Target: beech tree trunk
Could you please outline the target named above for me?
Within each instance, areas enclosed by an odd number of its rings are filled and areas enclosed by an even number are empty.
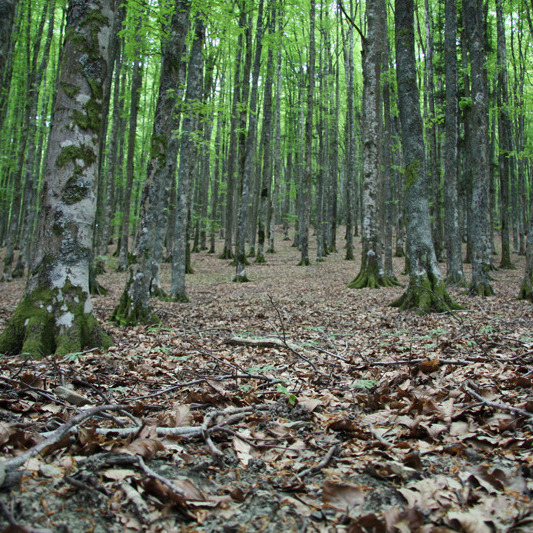
[[[458,104],[457,89],[458,85],[457,52],[457,5],[456,0],[446,0],[445,7],[445,46],[446,112],[444,162],[445,184],[445,210],[447,279],[448,283],[456,285],[464,285],[466,282],[463,270],[462,259],[462,245],[459,227],[458,190]]]
[[[404,309],[414,309],[420,312],[436,311],[440,312],[459,307],[448,296],[437,261],[432,239],[429,212],[429,178],[426,167],[422,120],[417,83],[414,43],[414,0],[395,0],[395,28],[397,71],[398,99],[405,170],[406,188],[407,238],[407,255],[409,267],[409,285],[405,293],[391,305]]]
[[[205,26],[203,20],[203,14],[197,13],[196,17],[195,34],[189,61],[187,88],[184,106],[186,111],[184,115],[181,136],[180,161],[178,175],[177,203],[174,224],[174,245],[172,251],[172,275],[170,297],[175,301],[188,301],[185,286],[185,275],[187,271],[188,259],[188,251],[187,247],[188,237],[191,183],[197,155],[195,136],[198,125],[198,113],[195,109],[202,98],[203,62],[203,48],[205,37]]]
[[[367,19],[367,34],[363,44],[363,95],[362,112],[363,134],[363,190],[362,247],[361,268],[359,274],[347,287],[352,288],[375,288],[396,284],[393,280],[385,276],[382,260],[381,209],[381,194],[383,186],[382,157],[383,123],[381,76],[382,61],[384,54],[383,42],[386,37],[386,5],[384,0],[375,0],[367,3],[366,13]]]
[[[147,324],[160,322],[152,309],[150,299],[155,257],[156,244],[163,239],[164,232],[160,231],[161,227],[166,227],[166,214],[165,203],[161,206],[163,196],[168,197],[170,182],[174,177],[179,142],[172,132],[177,129],[176,100],[173,91],[178,84],[181,64],[189,24],[190,0],[177,0],[169,31],[169,36],[163,51],[159,92],[152,135],[150,159],[148,163],[146,179],[142,195],[139,227],[129,269],[129,277],[119,303],[113,312],[112,319],[117,323],[123,325]]]
[[[305,126],[305,158],[302,185],[303,184],[301,217],[299,227],[299,244],[301,255],[301,259],[298,265],[305,266],[310,265],[309,254],[309,233],[311,202],[312,176],[312,144],[313,122],[313,108],[315,57],[315,0],[310,0],[310,36],[309,59],[307,71],[307,110]]]
[[[259,1],[256,37],[256,46],[253,70],[252,73],[252,86],[250,100],[250,108],[248,130],[248,134],[246,139],[244,171],[242,183],[242,189],[237,228],[235,258],[236,270],[233,282],[245,282],[249,281],[247,277],[245,268],[248,263],[246,258],[245,245],[246,232],[248,223],[248,211],[250,195],[250,190],[252,185],[256,151],[257,127],[257,106],[258,84],[261,62],[263,27],[263,0]]]
[[[471,123],[471,141],[470,145],[472,177],[471,229],[472,263],[472,280],[470,286],[471,294],[486,296],[495,294],[490,284],[491,254],[489,198],[489,169],[488,146],[489,138],[488,133],[488,86],[486,78],[486,58],[483,19],[483,7],[480,0],[463,0],[463,15],[469,50],[471,70],[471,80],[472,108],[469,116]]]
[[[42,195],[42,204],[35,249],[25,293],[0,338],[0,353],[25,353],[35,356],[50,354],[63,355],[88,348],[111,345],[111,340],[98,323],[94,315],[89,290],[89,272],[96,204],[97,153],[101,128],[102,90],[108,67],[108,45],[113,16],[114,2],[110,0],[70,0],[67,13],[66,36],[62,51]]]

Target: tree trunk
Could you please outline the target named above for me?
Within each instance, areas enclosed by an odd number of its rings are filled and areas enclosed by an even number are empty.
[[[406,186],[407,240],[407,253],[410,281],[406,291],[393,305],[403,309],[414,309],[418,312],[436,311],[440,312],[459,307],[448,296],[436,258],[432,240],[429,212],[429,179],[426,167],[422,120],[421,116],[417,83],[414,43],[414,0],[395,0],[395,23],[398,99],[405,170]]]
[[[203,59],[203,48],[205,37],[205,27],[202,13],[196,14],[195,34],[189,61],[186,97],[184,105],[185,109],[181,135],[180,161],[178,175],[177,203],[174,224],[174,245],[172,251],[172,274],[170,294],[171,299],[175,301],[188,301],[185,286],[185,275],[187,271],[188,256],[187,257],[191,183],[197,154],[195,137],[197,133],[198,123],[198,113],[195,108],[202,99]]]
[[[153,129],[150,155],[141,203],[141,212],[135,246],[129,268],[129,277],[119,303],[113,312],[112,319],[117,323],[123,325],[134,325],[140,322],[148,324],[159,321],[152,309],[150,299],[155,257],[155,249],[158,242],[163,240],[164,232],[158,230],[166,227],[166,220],[162,220],[162,215],[166,216],[167,209],[161,209],[162,198],[169,196],[170,180],[174,177],[178,147],[179,143],[172,132],[177,129],[176,100],[173,90],[178,85],[180,70],[189,24],[190,0],[177,0],[171,22],[168,40],[165,44],[163,52],[159,90]],[[163,243],[159,242],[162,250]]]
[[[383,42],[386,37],[386,5],[384,0],[375,0],[368,3],[366,8],[367,24],[367,35],[363,42],[363,93],[362,112],[363,134],[363,202],[362,245],[361,268],[359,274],[347,287],[352,288],[375,288],[396,284],[385,276],[382,263],[381,216],[381,192],[383,184],[382,159],[383,126],[382,122],[381,73],[383,54]]]
[[[458,103],[457,92],[458,88],[457,59],[457,9],[456,0],[446,0],[445,9],[445,55],[446,59],[445,66],[446,91],[445,148],[444,166],[445,180],[445,208],[447,283],[455,285],[462,285],[466,284],[462,263],[462,245],[459,227],[458,192],[458,181],[457,177],[458,169]]]
[[[513,181],[513,164],[512,154],[513,150],[512,135],[512,125],[509,113],[509,102],[508,87],[506,42],[503,9],[501,0],[496,0],[497,28],[497,61],[498,67],[497,90],[498,122],[498,133],[499,149],[498,153],[501,201],[501,228],[502,252],[500,268],[505,269],[515,269],[511,260],[510,241],[511,214],[510,195],[511,180]]]
[[[299,227],[299,244],[301,255],[301,259],[298,265],[305,266],[310,265],[309,254],[309,233],[311,202],[312,176],[312,154],[313,120],[313,103],[315,76],[315,0],[310,0],[310,36],[309,55],[307,73],[307,110],[305,126],[305,157],[303,179],[302,204],[301,217]]]
[[[526,254],[526,265],[524,279],[519,294],[518,299],[528,300],[533,303],[533,217],[530,225],[527,237]]]
[[[258,84],[261,62],[263,27],[263,0],[259,0],[257,24],[256,37],[256,46],[254,62],[252,74],[252,86],[249,107],[250,109],[248,127],[248,133],[245,146],[245,157],[240,206],[238,218],[235,254],[235,262],[236,270],[233,282],[245,282],[249,281],[246,274],[246,266],[248,262],[246,257],[245,244],[248,222],[248,212],[250,196],[250,191],[253,181],[253,175],[255,163],[257,131],[257,106]]]
[[[41,214],[30,274],[25,293],[0,338],[0,353],[27,353],[33,356],[79,352],[86,348],[111,345],[111,340],[97,322],[93,312],[89,291],[89,269],[96,204],[97,149],[101,130],[102,89],[107,71],[109,35],[113,17],[112,0],[69,0],[66,33],[61,60],[44,181]]]
[[[463,0],[463,15],[470,56],[472,86],[471,133],[472,137],[470,146],[472,162],[472,194],[471,217],[472,227],[471,231],[472,241],[472,279],[470,287],[471,294],[487,296],[494,294],[490,281],[491,262],[490,258],[491,250],[489,234],[490,229],[489,194],[488,121],[488,92],[485,69],[486,63],[486,56],[483,23],[483,12],[480,0]]]
[[[142,84],[142,64],[138,54],[140,50],[140,27],[138,27],[136,38],[136,49],[133,69],[131,91],[131,97],[129,113],[129,122],[126,173],[126,182],[122,207],[122,220],[119,257],[118,271],[125,271],[128,265],[128,258],[130,227],[131,202],[134,176],[135,154],[135,144],[137,128],[137,120],[139,104],[139,95]]]

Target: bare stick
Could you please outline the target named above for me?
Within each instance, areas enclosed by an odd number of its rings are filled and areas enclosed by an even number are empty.
[[[302,478],[312,473],[315,473],[326,467],[330,462],[339,449],[338,445],[335,444],[329,449],[327,453],[319,463],[298,473],[298,477]]]

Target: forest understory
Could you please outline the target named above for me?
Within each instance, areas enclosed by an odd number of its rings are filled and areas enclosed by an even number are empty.
[[[516,300],[524,272],[524,257],[512,256],[517,269],[493,271],[495,297],[473,298],[457,287],[449,292],[466,310],[421,316],[388,306],[405,291],[404,259],[395,257],[395,271],[403,286],[376,290],[346,288],[359,271],[360,250],[355,262],[345,261],[343,249],[308,267],[297,266],[299,252],[277,234],[277,254],[267,255],[267,263],[247,266],[250,283],[232,283],[234,266],[205,252],[193,255],[194,274],[187,276],[189,303],[153,301],[161,326],[118,328],[108,321],[125,285],[126,273],[115,273],[116,259],[109,258],[100,282],[110,294],[92,298],[97,315],[116,343],[106,352],[95,350],[59,358],[0,357],[0,487],[0,526],[4,531],[111,532],[145,531],[300,532],[497,532],[533,530],[533,391],[533,304]],[[23,279],[0,284],[0,330],[12,314],[25,286]],[[165,288],[170,284],[169,264],[161,272]]]

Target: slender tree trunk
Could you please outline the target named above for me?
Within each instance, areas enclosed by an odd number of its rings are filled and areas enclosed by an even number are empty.
[[[131,202],[135,169],[135,144],[137,128],[137,120],[139,104],[139,95],[142,84],[142,64],[138,56],[138,52],[140,48],[140,28],[138,28],[136,38],[136,50],[133,69],[131,92],[131,99],[129,113],[129,122],[126,173],[126,182],[122,207],[123,214],[121,232],[118,271],[124,271],[128,265],[128,258],[130,227]]]
[[[107,70],[109,37],[113,18],[113,2],[109,0],[70,0],[68,6],[66,36],[63,47],[54,108],[42,197],[42,205],[35,250],[25,293],[0,338],[0,352],[9,354],[26,353],[35,356],[50,354],[62,355],[81,351],[87,348],[111,345],[110,339],[97,322],[93,312],[89,290],[89,271],[96,204],[96,172],[102,108],[101,93]]]
[[[159,231],[166,226],[166,220],[161,217],[167,211],[165,197],[168,198],[170,183],[174,178],[179,140],[171,133],[177,128],[176,101],[173,91],[178,84],[182,60],[189,23],[191,0],[177,0],[171,22],[168,41],[164,44],[159,90],[152,135],[151,149],[141,203],[141,212],[135,246],[129,268],[129,277],[119,302],[111,318],[117,323],[122,325],[147,324],[159,322],[152,309],[150,299],[156,260],[155,248],[159,245],[162,252],[164,231]],[[160,263],[162,253],[158,256]]]
[[[471,208],[472,236],[472,278],[470,289],[471,294],[487,296],[494,294],[490,281],[491,262],[490,258],[491,250],[489,234],[490,228],[489,198],[488,117],[488,91],[485,71],[486,59],[482,5],[480,0],[463,0],[463,16],[469,49],[471,70],[472,88],[472,108],[470,113],[472,128],[471,150],[472,154],[472,204]]]
[[[398,98],[406,181],[406,210],[408,218],[407,249],[410,281],[406,292],[392,305],[405,309],[415,309],[419,312],[443,311],[458,307],[448,295],[437,261],[432,240],[429,212],[429,178],[426,167],[422,119],[420,111],[419,96],[416,80],[416,69],[414,43],[414,0],[395,0],[395,26]]]
[[[381,191],[383,183],[382,158],[383,123],[381,72],[384,53],[383,43],[386,36],[386,5],[384,0],[374,0],[366,5],[367,34],[363,42],[363,95],[362,112],[363,134],[363,194],[362,245],[361,268],[359,274],[347,287],[354,288],[375,288],[396,284],[385,276],[382,261],[381,208]]]
[[[198,113],[194,111],[195,107],[202,98],[203,60],[203,48],[205,37],[205,27],[202,13],[197,13],[196,17],[195,34],[189,61],[187,88],[185,100],[185,108],[187,112],[184,115],[181,136],[180,161],[178,175],[178,185],[176,211],[174,223],[174,244],[172,252],[172,274],[170,296],[174,301],[188,301],[185,286],[185,277],[187,266],[187,250],[190,206],[190,190],[197,152],[196,147],[195,135],[198,124]]]
[[[256,46],[253,70],[252,75],[252,84],[249,108],[250,107],[248,130],[245,148],[245,158],[241,198],[238,220],[236,242],[235,258],[236,270],[233,282],[245,282],[249,281],[247,277],[245,267],[248,262],[246,258],[245,244],[248,222],[248,212],[250,196],[250,191],[253,181],[253,174],[255,163],[257,131],[257,106],[258,84],[261,62],[263,27],[263,0],[259,0],[256,39]]]
[[[445,9],[445,42],[446,114],[445,151],[444,162],[445,184],[445,210],[447,282],[454,285],[462,285],[466,284],[462,263],[462,245],[459,227],[458,190],[458,104],[457,89],[458,85],[457,62],[457,9],[456,0],[446,0]]]
[[[507,57],[505,31],[502,1],[496,0],[497,28],[497,61],[498,65],[497,96],[498,115],[499,167],[501,202],[501,226],[502,254],[500,268],[505,269],[515,269],[511,260],[510,243],[511,211],[510,194],[511,181],[514,181],[512,159],[513,148],[512,143],[512,125],[509,113],[509,103],[507,69]]]
[[[238,155],[237,132],[239,124],[239,109],[241,102],[241,94],[242,90],[241,75],[243,44],[243,34],[239,33],[236,53],[232,103],[229,148],[227,170],[227,178],[225,214],[224,243],[224,248],[220,257],[223,259],[229,259],[233,258],[233,252],[234,212],[235,176],[237,169],[236,162]],[[246,13],[245,6],[240,4],[239,29],[243,32],[246,25]]]
[[[302,210],[299,228],[299,244],[301,255],[301,259],[298,265],[305,266],[310,265],[309,254],[309,233],[311,202],[312,176],[312,154],[313,120],[313,103],[315,75],[315,0],[310,0],[310,38],[309,53],[307,73],[307,110],[305,128],[305,158],[303,180],[302,203]]]

